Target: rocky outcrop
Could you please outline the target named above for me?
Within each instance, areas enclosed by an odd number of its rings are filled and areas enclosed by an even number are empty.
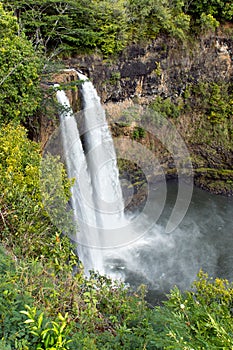
[[[203,82],[227,83],[232,85],[233,79],[233,40],[231,35],[222,29],[215,33],[206,35],[197,40],[192,39],[192,42],[181,43],[164,36],[159,37],[151,43],[143,45],[133,44],[126,49],[121,55],[113,60],[105,60],[97,55],[82,55],[71,58],[64,62],[68,68],[80,69],[92,80],[109,114],[114,119],[116,114],[121,114],[126,108],[134,104],[147,105],[158,96],[165,98],[170,97],[172,101],[177,101],[183,94],[188,85]],[[218,133],[214,132],[212,126],[206,129],[201,115],[195,115],[188,113],[172,121],[186,143],[190,154],[195,172],[195,182],[203,188],[216,193],[233,194],[233,176],[232,172],[233,152],[232,135],[229,131],[230,126],[233,122],[233,118],[228,121],[228,133],[223,143],[218,140]],[[138,140],[157,156],[166,174],[171,177],[176,175],[175,165],[171,154],[164,148],[158,148],[158,144],[151,139],[147,133]],[[70,95],[71,102],[76,111],[79,107],[79,96],[77,90],[73,90]],[[69,81],[77,78],[68,73],[55,76],[55,81]],[[134,134],[134,125],[131,125],[131,129],[127,131],[127,126],[123,132],[129,138]],[[115,136],[122,132],[113,125],[112,129]],[[205,128],[205,133],[200,131]]]
[[[214,81],[223,80],[227,82],[232,80],[232,75],[233,39],[219,32],[219,34],[207,36],[199,40],[183,44],[179,43],[173,39],[161,36],[148,45],[142,46],[134,44],[128,47],[117,60],[109,62],[104,61],[102,58],[94,55],[80,56],[65,62],[70,66],[80,69],[90,77],[97,89],[103,103],[111,101],[116,102],[122,101],[128,98],[153,98],[158,95],[165,97],[176,97],[182,94],[187,84],[202,81]]]
[[[77,74],[75,70],[62,70],[58,73],[52,74],[48,76],[42,81],[41,86],[44,93],[44,99],[45,103],[43,103],[42,108],[39,115],[35,116],[33,120],[28,119],[26,126],[29,133],[29,137],[35,141],[40,142],[42,150],[44,150],[50,137],[59,126],[59,117],[57,109],[55,94],[54,84],[59,84],[63,88],[64,88],[69,99],[72,108],[74,112],[79,111],[81,107],[81,103],[80,92],[76,85],[78,78]]]
[[[63,70],[62,70],[58,73],[51,75],[50,80],[50,82],[60,84],[65,90],[70,102],[72,108],[74,112],[76,112],[81,108],[80,101],[80,92],[76,85],[76,83],[78,80],[77,72],[75,70],[69,69],[65,69]]]

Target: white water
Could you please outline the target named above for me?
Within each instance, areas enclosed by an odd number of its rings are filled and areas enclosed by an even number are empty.
[[[105,112],[100,102],[100,99],[92,83],[83,75],[78,73],[79,78],[83,83],[81,88],[83,101],[83,119],[82,134],[88,167],[90,173],[93,191],[93,199],[95,206],[95,214],[100,238],[98,247],[103,260],[104,274],[106,270],[105,262],[106,258],[115,248],[135,239],[135,234],[131,227],[130,223],[126,218],[124,214],[124,204],[121,187],[119,179],[119,174],[116,155],[113,140],[106,121]],[[92,246],[91,240],[89,245]],[[116,277],[115,273],[112,277]]]
[[[119,178],[119,174],[117,164],[116,155],[111,134],[108,128],[103,107],[101,106],[100,99],[92,83],[83,75],[78,73],[79,78],[84,82],[81,87],[82,92],[84,112],[84,134],[85,150],[88,167],[90,173],[93,189],[93,198],[96,208],[96,217],[99,227],[105,230],[118,227],[121,220],[124,216],[124,206]]]
[[[161,210],[161,202],[164,195],[164,189],[150,190],[145,209],[142,214],[136,212],[133,224],[124,218],[124,208],[118,175],[115,153],[112,140],[99,99],[93,85],[80,73],[79,78],[84,81],[82,88],[84,107],[84,123],[81,135],[83,144],[80,140],[80,136],[73,113],[69,110],[61,114],[61,126],[69,176],[77,179],[76,183],[72,190],[73,197],[72,204],[79,225],[76,240],[78,244],[78,253],[87,271],[92,268],[116,278],[120,277],[133,285],[146,283],[152,292],[152,300],[156,299],[155,294],[166,293],[175,284],[184,289],[189,288],[190,284],[195,278],[200,268],[213,275],[232,279],[232,215],[230,209],[231,204],[230,199],[228,211],[224,208],[224,215],[218,217],[219,208],[223,207],[222,202],[216,213],[212,214],[215,197],[199,191],[197,197],[191,205],[192,211],[175,231],[169,234],[164,230],[167,224],[167,218],[170,214],[170,207],[165,210],[166,218],[157,223]],[[69,106],[69,102],[63,91],[57,91],[57,99],[64,106]],[[175,201],[169,198],[168,206]],[[184,196],[186,188],[184,185]]]
[[[98,233],[95,214],[95,207],[93,202],[91,181],[87,166],[86,158],[84,153],[82,144],[80,138],[78,127],[68,99],[64,91],[57,90],[57,101],[64,107],[64,111],[60,115],[60,120],[64,153],[68,175],[69,178],[74,178],[75,182],[71,189],[72,195],[71,201],[74,214],[74,219],[77,226],[77,236],[71,238],[78,243],[78,254],[85,267],[86,272],[95,266],[100,271],[103,269],[101,256],[94,249],[90,249],[89,245],[89,241],[91,241],[93,245],[99,245],[99,235]],[[56,83],[55,87],[60,87]]]
[[[64,91],[57,91],[57,100],[65,109],[60,116],[63,144],[67,169],[69,177],[77,179],[72,189],[72,207],[74,211],[74,218],[78,226],[75,240],[78,244],[78,254],[84,265],[87,273],[89,269],[94,269],[102,273],[105,273],[104,262],[105,253],[104,248],[111,247],[119,240],[119,229],[125,224],[124,211],[124,205],[119,178],[116,156],[112,138],[106,120],[104,110],[101,105],[100,100],[92,83],[88,81],[86,77],[80,74],[79,77],[83,81],[82,90],[84,109],[83,130],[82,135],[80,135],[75,117],[72,111],[67,97]]]

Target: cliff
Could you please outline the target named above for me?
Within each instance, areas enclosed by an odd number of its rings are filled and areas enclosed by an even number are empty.
[[[217,81],[224,80],[226,83],[232,81],[232,62],[233,52],[232,48],[233,40],[231,35],[226,31],[220,30],[215,34],[212,33],[185,43],[178,42],[165,36],[161,36],[148,45],[133,45],[127,48],[118,58],[113,61],[103,59],[96,55],[79,56],[68,61],[67,64],[82,70],[91,78],[101,97],[103,103],[123,101],[128,98],[141,97],[152,98],[156,95],[161,95],[164,97],[181,95],[188,83],[196,83],[200,81]]]
[[[233,118],[233,108],[225,114],[226,106],[233,105],[233,63],[233,49],[232,28],[228,27],[185,43],[178,42],[165,36],[161,36],[151,43],[143,45],[133,44],[124,51],[119,57],[112,60],[105,60],[97,55],[80,55],[64,61],[67,66],[77,69],[81,69],[93,82],[112,121],[112,129],[115,136],[122,136],[129,139],[135,139],[153,152],[159,160],[165,173],[171,176],[176,176],[173,156],[145,129],[140,135],[135,121],[124,125],[115,123],[116,119],[130,106],[135,105],[149,106],[153,112],[157,102],[167,101],[170,113],[169,119],[187,145],[195,172],[195,183],[203,188],[214,192],[228,195],[233,194],[233,136],[232,132]],[[224,89],[225,95],[220,95]]]

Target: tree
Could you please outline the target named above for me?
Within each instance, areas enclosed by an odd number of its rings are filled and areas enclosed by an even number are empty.
[[[6,245],[14,249],[17,256],[23,254],[31,256],[37,256],[41,254],[45,254],[46,247],[50,247],[51,241],[51,236],[72,230],[71,212],[67,212],[67,205],[70,195],[70,183],[66,176],[63,164],[56,158],[49,156],[42,161],[40,153],[39,145],[29,140],[25,129],[21,126],[10,123],[0,128],[0,232],[0,238]],[[50,216],[51,207],[55,210]],[[59,214],[59,221],[56,219]]]
[[[68,0],[64,1],[54,0],[42,0],[38,1],[28,0],[19,0],[16,4],[14,0],[7,0],[6,6],[13,9],[17,17],[21,27],[26,33],[28,37],[33,43],[35,47],[42,47],[47,56],[82,51],[94,50],[96,47],[105,54],[111,54],[119,51],[125,46],[127,38],[127,19],[123,1],[100,0],[88,2],[84,0]]]
[[[41,61],[39,57],[37,57],[32,46],[23,33],[19,33],[19,27],[17,23],[17,19],[10,13],[3,10],[2,4],[0,4],[0,124],[12,120],[17,120],[24,121],[28,115],[32,115],[37,108],[40,102],[39,85],[39,76],[41,68]]]
[[[80,49],[80,47],[93,49],[96,45],[96,34],[92,29],[93,14],[89,4],[82,0],[68,0],[64,1],[56,0],[42,0],[38,1],[30,0],[20,0],[16,2],[13,0],[8,0],[5,5],[8,9],[11,8],[17,17],[20,25],[20,30],[23,30],[36,48],[40,47],[46,55],[48,57],[53,57],[62,53],[66,52],[66,53]]]
[[[183,13],[183,0],[176,0],[172,1],[166,0],[161,1],[159,0],[142,0],[144,1],[136,0],[128,0],[127,6],[128,10],[128,15],[133,38],[139,39],[148,38],[155,39],[159,32],[165,32],[170,34],[178,38],[183,39],[188,31],[190,18],[187,14]]]
[[[211,15],[218,20],[222,22],[229,21],[231,21],[233,17],[233,4],[231,1],[221,0],[202,0],[204,1],[195,0],[189,1],[191,0],[186,0],[184,1],[185,5],[185,12],[186,12],[192,16],[198,23],[198,20],[201,16],[203,14],[207,15]]]

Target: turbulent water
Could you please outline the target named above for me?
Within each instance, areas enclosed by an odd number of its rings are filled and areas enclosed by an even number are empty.
[[[74,211],[74,218],[78,226],[77,233],[75,240],[78,246],[78,253],[85,267],[86,272],[91,269],[95,269],[102,273],[105,273],[105,253],[104,248],[118,244],[119,238],[124,232],[124,228],[127,221],[124,215],[124,205],[119,178],[116,156],[112,138],[106,120],[104,110],[101,105],[100,100],[91,82],[83,75],[79,74],[80,78],[83,82],[82,86],[83,106],[82,123],[76,119],[72,111],[67,97],[64,91],[57,90],[57,100],[62,105],[64,110],[60,115],[60,126],[62,137],[68,176],[77,180],[72,188],[72,207]],[[79,127],[82,131],[80,136]]]
[[[124,206],[119,177],[116,155],[112,138],[105,116],[105,112],[101,104],[95,88],[91,82],[83,75],[78,73],[80,79],[84,82],[81,89],[82,93],[83,103],[84,123],[82,131],[88,168],[91,178],[93,193],[93,198],[95,205],[97,222],[100,229],[111,229],[118,226],[119,221],[124,217]]]
[[[164,298],[164,295],[175,285],[182,289],[188,289],[195,278],[199,270],[202,269],[214,277],[226,278],[233,281],[233,235],[232,212],[233,198],[228,198],[210,194],[195,187],[189,209],[185,217],[181,223],[172,233],[168,234],[165,231],[166,224],[174,204],[177,194],[177,185],[176,181],[169,181],[167,184],[167,201],[160,219],[154,225],[141,239],[127,247],[117,250],[109,257],[108,264],[108,270],[117,271],[123,280],[134,286],[140,285],[142,283],[146,284],[149,290],[148,299],[154,304]],[[153,222],[154,214],[154,208],[160,195],[160,186],[155,184],[152,193],[154,204],[144,214],[144,220]]]
[[[195,189],[187,214],[177,228],[169,233],[166,228],[177,198],[178,188],[177,183],[173,181],[154,184],[150,187],[146,204],[142,211],[136,211],[127,215],[124,211],[124,207],[115,152],[111,135],[105,118],[105,114],[93,85],[83,75],[78,74],[82,82],[83,112],[78,123],[70,109],[69,101],[63,91],[57,91],[58,101],[67,109],[60,115],[63,141],[66,157],[66,162],[69,176],[78,179],[72,189],[72,205],[76,219],[79,225],[76,238],[79,249],[78,253],[85,266],[86,271],[93,268],[114,278],[119,278],[135,287],[142,283],[147,284],[149,291],[149,298],[153,304],[160,300],[174,285],[178,285],[181,289],[188,289],[201,268],[212,276],[216,276],[233,280],[233,273],[232,269],[233,255],[232,198],[220,197]],[[182,185],[184,199],[186,193],[192,193],[187,184]],[[166,202],[162,212],[159,203],[163,202],[163,197]]]
[[[60,115],[60,126],[62,137],[65,161],[69,178],[75,178],[76,180],[74,185],[71,189],[72,193],[72,206],[74,213],[74,217],[77,227],[77,233],[78,237],[73,237],[74,241],[83,243],[78,245],[78,253],[80,258],[85,264],[85,270],[87,271],[95,266],[100,270],[102,270],[102,263],[103,263],[101,255],[89,248],[89,242],[91,241],[92,245],[99,245],[99,237],[95,213],[95,206],[93,200],[93,194],[90,175],[88,169],[86,158],[84,153],[76,120],[70,106],[69,100],[64,91],[57,90],[57,101],[63,106],[64,110]],[[59,85],[54,86],[58,87]]]

